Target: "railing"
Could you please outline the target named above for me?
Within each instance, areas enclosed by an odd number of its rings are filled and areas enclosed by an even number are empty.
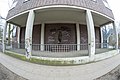
[[[76,51],[77,49],[77,45],[75,44],[43,44],[45,45],[39,44],[32,44],[33,50],[37,50],[40,51],[42,47],[44,51],[55,52],[63,52]]]
[[[25,49],[25,43],[20,43],[14,42],[10,42],[10,44],[6,43],[6,49]]]
[[[0,40],[0,52],[2,52],[3,46],[2,47],[2,42]]]
[[[43,48],[43,51],[56,52],[64,52],[77,51],[77,49],[78,45],[80,49],[83,50],[87,50],[88,46],[87,48],[87,44],[78,44],[80,45],[76,44],[42,44],[44,45],[40,44],[32,44],[32,49],[37,51],[41,51]],[[41,48],[42,48],[42,49],[41,50]]]
[[[80,50],[88,50],[88,44],[80,44]]]
[[[12,48],[15,49],[25,49],[25,43],[12,43]]]
[[[11,42],[9,43],[11,44],[6,43],[6,50],[7,50],[21,54],[24,54],[25,56],[25,44],[23,43]]]
[[[35,51],[39,51],[54,52],[68,52],[82,50],[88,50],[88,44],[32,44],[32,50]],[[6,49],[12,50],[19,49],[24,49],[25,51],[25,43],[19,43],[19,44],[16,42],[11,42],[11,44],[10,45],[6,45]],[[95,45],[96,49],[105,48],[115,48],[115,45],[111,45],[107,43],[96,43]]]
[[[77,51],[78,48],[81,48],[78,50],[87,50],[88,49],[88,45],[86,44],[78,44],[80,45],[76,44],[32,44],[32,50],[35,51],[40,51],[53,52],[66,52]],[[8,50],[12,50],[16,51],[16,49],[24,49],[25,51],[25,43],[24,43],[10,42],[12,43],[8,45],[7,43],[6,46],[7,51]]]
[[[95,49],[100,48],[109,48],[107,49],[111,48],[115,48],[115,44],[112,45],[108,43],[96,43],[95,47],[97,48]]]

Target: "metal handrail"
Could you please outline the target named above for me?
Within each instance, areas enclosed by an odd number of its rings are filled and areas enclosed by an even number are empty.
[[[32,46],[32,50],[37,51],[42,51],[55,52],[67,52],[74,51],[78,51],[78,47],[79,48],[81,48],[79,50],[88,50],[88,44],[31,44]],[[11,42],[11,46],[13,46],[10,48],[15,49],[25,49],[25,43],[23,43]],[[109,48],[110,45],[107,43],[96,43],[95,45],[96,49],[99,48]],[[42,48],[44,49],[41,49]]]
[[[66,52],[73,51],[77,51],[77,46],[80,46],[81,51],[82,50],[86,50],[87,48],[87,44],[32,44],[32,46],[33,50],[37,50],[40,51],[42,46],[43,49],[44,47],[44,51],[58,52]]]

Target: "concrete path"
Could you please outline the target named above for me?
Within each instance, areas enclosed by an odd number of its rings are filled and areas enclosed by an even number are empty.
[[[119,65],[120,63],[120,54],[108,59],[94,63],[84,65],[72,66],[50,66],[34,64],[22,61],[11,57],[4,54],[0,53],[0,63],[2,64],[9,69],[15,73],[16,73],[21,76],[27,79],[32,80],[92,80],[101,76],[109,72]]]

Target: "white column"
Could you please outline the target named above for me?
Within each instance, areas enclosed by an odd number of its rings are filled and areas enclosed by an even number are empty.
[[[41,28],[41,51],[44,51],[44,31],[45,25],[46,24],[42,23]]]
[[[80,32],[79,23],[77,23],[76,26],[77,38],[77,49],[79,52],[80,48]]]
[[[20,27],[17,27],[17,33],[18,31],[17,36],[17,38],[18,48],[20,48]]]
[[[118,49],[118,34],[117,29],[114,21],[113,23],[113,27],[115,38],[115,48]]]
[[[5,48],[6,44],[5,45],[6,41],[6,37],[7,27],[8,23],[6,21],[3,31],[3,38],[2,42],[3,48],[3,54],[5,52]]]
[[[13,32],[12,30],[10,37],[10,44],[12,49],[14,47],[12,46],[16,44],[13,44]],[[11,28],[12,28],[16,25],[13,24],[11,24]]]
[[[101,48],[103,48],[103,36],[102,27],[100,27],[101,37]]]
[[[95,35],[94,24],[91,11],[89,10],[87,10],[86,13],[86,20],[87,24],[88,36],[88,49],[90,60],[93,61],[94,60],[95,52]]]
[[[26,58],[30,59],[28,58],[30,58],[32,54],[31,55],[32,51],[32,36],[33,26],[34,22],[35,14],[33,10],[30,10],[29,13],[26,26],[25,40],[25,44],[26,54]]]

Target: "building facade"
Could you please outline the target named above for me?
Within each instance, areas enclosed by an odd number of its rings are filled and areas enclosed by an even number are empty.
[[[91,61],[95,59],[96,51],[96,49],[104,47],[102,34],[101,27],[108,24],[113,24],[115,36],[115,45],[114,45],[117,51],[118,44],[116,28],[114,22],[114,17],[112,11],[109,6],[107,1],[105,0],[14,0],[13,4],[11,8],[8,13],[7,19],[7,23],[13,24],[17,26],[17,44],[26,44],[24,45],[19,45],[18,47],[26,50],[26,56],[29,58],[34,55],[35,55],[33,51],[40,51],[36,53],[43,53],[47,55],[38,55],[45,57],[45,56],[49,57],[66,57],[74,57],[69,55],[76,53],[75,57],[79,57],[85,50],[89,51],[85,54],[82,55],[84,56],[88,56]],[[5,40],[6,28],[5,26],[4,32],[4,36],[3,40]],[[49,56],[48,52],[56,53],[58,54],[50,54],[54,56]],[[3,42],[3,51],[5,51],[5,45]],[[67,54],[63,54],[64,53],[69,53],[65,56]],[[62,55],[59,56],[59,54],[62,54]],[[83,51],[82,53],[79,51]],[[77,55],[78,52],[79,55]]]

